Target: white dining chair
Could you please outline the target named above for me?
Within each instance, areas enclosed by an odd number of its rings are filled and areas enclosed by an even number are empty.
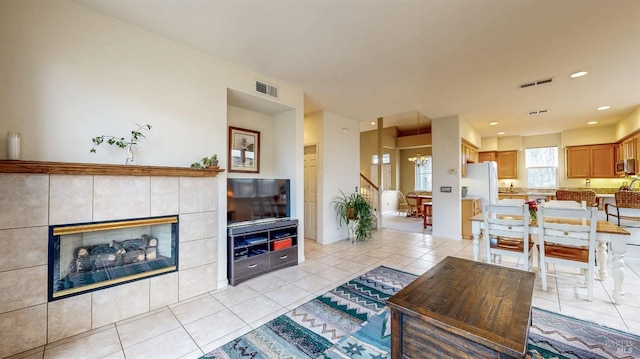
[[[528,207],[524,203],[517,205],[509,205],[502,203],[485,205],[483,212],[484,221],[483,240],[485,247],[487,263],[495,263],[497,258],[503,255],[522,259],[526,270],[529,271],[532,266],[532,251],[533,243],[530,239],[529,232],[529,212]]]
[[[551,200],[543,203],[542,207],[551,208],[583,208],[582,204],[573,200]]]
[[[580,268],[585,280],[587,291],[587,299],[593,302],[593,296],[595,265],[596,236],[597,216],[597,207],[553,207],[543,206],[539,211],[538,217],[539,237],[539,260],[540,276],[543,290],[547,291],[547,275],[550,275],[546,264],[554,264],[555,269],[554,277],[569,277],[563,274],[558,270],[558,265],[563,266]]]
[[[524,199],[502,199],[497,202],[498,205],[511,206],[517,206],[524,205],[525,201]]]

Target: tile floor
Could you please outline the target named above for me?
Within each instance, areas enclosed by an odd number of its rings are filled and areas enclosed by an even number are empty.
[[[343,241],[324,246],[310,240],[305,240],[306,261],[296,266],[269,273],[232,287],[219,290],[136,317],[101,328],[20,354],[17,358],[197,358],[232,339],[249,331],[369,269],[384,265],[421,275],[446,256],[453,256],[472,259],[472,246],[469,240],[458,241],[433,238],[430,234],[383,229],[377,232],[373,240],[361,243]],[[586,289],[573,287],[550,277],[548,292],[542,292],[538,279],[533,301],[534,306],[597,322],[612,327],[640,334],[640,265],[640,260],[628,258],[625,273],[626,302],[622,305],[616,306],[611,303],[613,280],[597,281],[594,302],[586,302]],[[517,265],[505,258],[504,265]]]

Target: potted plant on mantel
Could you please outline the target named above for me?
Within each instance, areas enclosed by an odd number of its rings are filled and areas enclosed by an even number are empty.
[[[209,157],[205,157],[200,160],[200,161],[192,163],[190,167],[193,169],[217,169],[219,168],[218,163],[218,159],[217,154],[212,155],[214,156]]]
[[[125,164],[128,164],[134,162],[133,146],[136,145],[141,138],[145,138],[144,134],[142,134],[141,130],[151,130],[152,126],[148,124],[144,125],[135,124],[139,127],[136,129],[131,131],[131,136],[128,141],[123,137],[119,137],[107,135],[102,135],[92,138],[93,146],[90,150],[91,153],[96,153],[96,148],[106,140],[106,143],[110,145],[114,145],[120,148],[127,149],[127,155],[125,159]]]
[[[335,197],[332,202],[340,225],[344,222],[348,227],[350,232],[354,233],[354,240],[359,241],[364,241],[370,239],[376,229],[374,221],[374,213],[372,205],[366,199],[363,195],[358,192],[356,187],[356,192],[348,195],[340,190],[341,195]]]

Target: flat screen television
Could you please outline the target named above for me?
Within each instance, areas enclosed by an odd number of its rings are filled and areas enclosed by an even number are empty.
[[[227,178],[227,224],[231,224],[243,222],[286,218],[290,217],[290,179],[238,178]]]

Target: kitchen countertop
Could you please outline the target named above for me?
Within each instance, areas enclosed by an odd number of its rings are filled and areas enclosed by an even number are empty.
[[[595,191],[597,196],[605,198],[609,197],[613,197],[614,194],[620,190],[617,188],[609,188],[587,187],[576,187],[570,188],[566,187],[556,188],[558,189],[549,188],[537,190],[538,189],[520,188],[514,188],[513,191],[510,191],[509,187],[499,187],[499,194],[524,194],[534,196],[554,196],[557,190],[582,191],[587,190],[591,190]]]
[[[546,196],[555,196],[555,192],[519,192],[513,191],[515,192],[498,192],[498,194],[517,195],[539,196],[541,197]],[[596,193],[596,197],[608,198],[612,198],[616,195],[612,193]]]

